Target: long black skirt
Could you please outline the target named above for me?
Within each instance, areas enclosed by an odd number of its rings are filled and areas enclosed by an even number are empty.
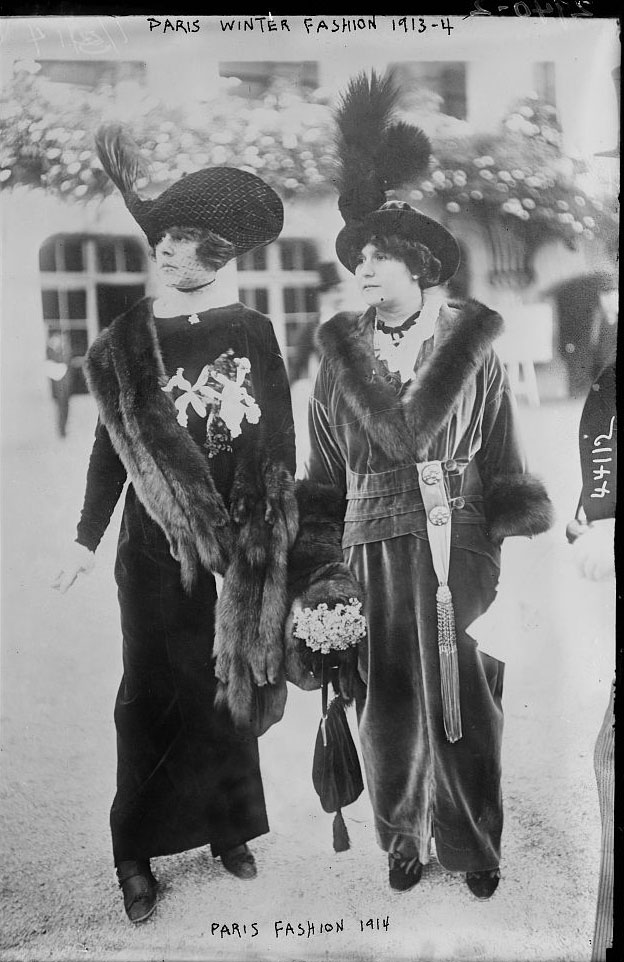
[[[208,844],[215,855],[269,831],[259,765],[258,740],[235,729],[227,712],[214,709],[216,682],[212,659],[216,589],[213,575],[203,569],[190,596],[181,588],[179,564],[171,556],[166,538],[158,526],[149,518],[130,489],[126,502],[115,567],[123,638],[123,675],[115,705],[117,740],[117,790],[110,817],[115,864],[124,859],[142,859],[179,852]]]

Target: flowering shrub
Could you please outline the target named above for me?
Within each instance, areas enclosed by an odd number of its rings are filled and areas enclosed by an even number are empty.
[[[258,174],[285,197],[330,190],[334,163],[327,145],[331,143],[331,113],[321,93],[295,91],[285,82],[276,82],[262,97],[242,98],[232,92],[233,80],[225,82],[211,98],[186,110],[166,107],[137,84],[126,84],[123,93],[107,84],[89,92],[71,86],[59,96],[58,87],[37,75],[37,64],[18,70],[0,101],[0,188],[21,184],[45,189],[69,200],[86,201],[113,193],[115,189],[102,170],[93,145],[95,129],[103,122],[128,118],[128,126],[149,164],[149,181],[138,182],[139,189],[155,193],[184,174],[207,166],[234,165]]]
[[[293,625],[293,635],[304,641],[311,650],[326,655],[333,651],[343,651],[357,644],[366,633],[366,621],[361,612],[361,602],[355,598],[350,598],[348,604],[339,603],[331,610],[326,603],[321,603],[315,608],[303,608],[295,614]]]
[[[436,114],[440,106],[430,97],[415,106],[410,113],[431,137],[434,155],[430,173],[410,195],[416,205],[425,198],[440,198],[449,214],[467,213],[485,220],[502,220],[523,233],[526,239],[555,235],[571,246],[581,237],[592,241],[597,235],[616,233],[618,221],[614,201],[591,195],[580,186],[579,177],[586,171],[582,164],[562,155],[561,130],[554,107],[544,103],[535,96],[529,96],[518,102],[504,119],[499,134],[474,133],[468,124]]]
[[[45,189],[68,200],[88,201],[115,193],[92,147],[94,132],[103,121],[127,120],[132,133],[149,163],[149,178],[138,185],[149,196],[185,174],[206,166],[232,164],[258,174],[286,199],[332,192],[336,166],[332,152],[333,128],[331,109],[322,90],[305,93],[280,80],[259,97],[238,97],[232,89],[236,80],[225,81],[214,95],[183,110],[164,106],[138,84],[103,85],[93,92],[51,83],[37,75],[37,63],[19,68],[0,100],[0,188],[21,185]],[[430,173],[411,194],[412,203],[439,197],[449,215],[464,213],[515,228],[528,243],[555,235],[571,245],[579,238],[605,237],[617,249],[616,199],[591,195],[579,185],[583,166],[562,154],[560,128],[554,108],[531,95],[516,103],[497,134],[476,133],[468,124],[440,112],[441,97],[422,89],[407,102],[404,119],[419,124],[432,139],[434,155]]]

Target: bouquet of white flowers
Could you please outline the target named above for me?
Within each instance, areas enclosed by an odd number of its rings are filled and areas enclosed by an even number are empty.
[[[355,598],[350,598],[348,604],[338,603],[332,609],[324,602],[313,608],[302,608],[294,614],[293,635],[304,641],[311,650],[326,655],[338,651],[343,651],[357,644],[366,635],[366,621],[361,612],[361,602]]]

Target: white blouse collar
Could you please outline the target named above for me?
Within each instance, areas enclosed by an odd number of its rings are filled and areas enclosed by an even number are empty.
[[[430,294],[424,291],[423,300],[423,306],[417,323],[405,333],[402,339],[395,343],[390,333],[386,334],[375,327],[374,340],[375,355],[386,363],[390,372],[399,372],[403,384],[413,376],[416,361],[423,343],[434,334],[436,322],[441,308],[444,303],[444,298],[440,293]]]

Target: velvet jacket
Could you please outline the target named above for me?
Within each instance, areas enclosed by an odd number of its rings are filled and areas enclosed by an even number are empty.
[[[424,342],[416,363],[414,377],[401,389],[376,359],[373,348],[373,312],[338,314],[320,328],[318,339],[322,358],[310,406],[311,455],[310,478],[337,486],[347,497],[343,548],[414,532],[426,533],[426,518],[419,490],[416,462],[434,459],[444,461],[456,543],[469,535],[468,524],[483,524],[494,546],[510,535],[534,535],[550,528],[553,510],[542,483],[528,472],[517,432],[515,404],[504,369],[491,345],[502,329],[502,317],[474,300],[441,309],[433,336]]]

